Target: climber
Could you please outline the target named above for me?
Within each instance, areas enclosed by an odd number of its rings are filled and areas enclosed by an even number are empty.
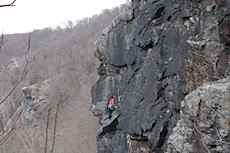
[[[115,110],[113,109],[117,107],[114,105],[115,97],[116,96],[112,95],[108,106],[109,112],[109,119],[111,119],[113,110]]]

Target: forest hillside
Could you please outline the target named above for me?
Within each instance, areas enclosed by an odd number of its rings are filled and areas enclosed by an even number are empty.
[[[99,128],[97,120],[89,110],[91,97],[90,92],[91,87],[96,81],[98,77],[96,70],[99,64],[98,60],[94,57],[93,50],[94,43],[104,28],[109,25],[114,18],[118,15],[120,8],[114,8],[110,10],[104,10],[101,14],[80,20],[75,23],[69,20],[65,28],[57,27],[54,29],[50,28],[46,28],[42,30],[35,30],[30,34],[26,33],[18,34],[2,35],[1,43],[0,56],[1,73],[0,80],[0,98],[1,103],[0,108],[0,153],[39,153],[43,152],[66,153],[80,152],[89,153],[96,152],[96,134]]]

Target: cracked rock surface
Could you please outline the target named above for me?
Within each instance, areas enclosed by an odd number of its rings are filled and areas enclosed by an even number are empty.
[[[230,113],[229,109],[230,107],[230,80],[221,80],[217,82],[210,83],[206,83],[194,91],[188,94],[185,98],[181,103],[181,108],[180,119],[177,123],[177,126],[173,130],[173,134],[169,136],[168,145],[168,152],[184,152],[182,153],[197,152],[203,153],[210,152],[217,152],[228,153],[230,148],[230,131],[229,121]]]
[[[229,45],[230,43],[230,2],[227,0],[196,0],[192,1],[186,0],[182,1],[178,0],[132,0],[131,5],[117,18],[112,23],[104,32],[95,44],[95,56],[102,62],[98,71],[100,78],[97,83],[92,89],[92,104],[91,111],[99,117],[99,122],[104,129],[106,128],[102,121],[108,113],[107,106],[109,99],[112,94],[116,95],[118,89],[120,89],[122,95],[121,102],[116,101],[117,108],[116,111],[119,115],[114,122],[106,125],[110,130],[106,130],[97,138],[98,142],[98,152],[102,153],[149,152],[163,153],[167,151],[169,136],[173,134],[174,130],[180,119],[180,112],[182,109],[180,104],[184,97],[205,83],[210,82],[229,77],[230,59]],[[197,152],[193,150],[190,152]]]

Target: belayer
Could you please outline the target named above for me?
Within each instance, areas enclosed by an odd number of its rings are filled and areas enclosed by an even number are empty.
[[[113,109],[117,107],[114,105],[115,97],[116,96],[112,95],[108,106],[109,112],[109,119],[111,119],[113,110],[115,110]]]

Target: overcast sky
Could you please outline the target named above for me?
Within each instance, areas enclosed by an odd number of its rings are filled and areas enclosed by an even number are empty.
[[[99,14],[103,10],[107,8],[112,8],[120,5],[121,4],[126,2],[126,0],[17,0],[15,3],[16,7],[4,7],[0,8],[0,34],[3,29],[5,34],[14,33],[30,32],[34,29],[42,29],[46,27],[54,27],[59,25],[62,26],[69,20],[74,21],[81,19],[85,17],[89,17],[95,14]],[[12,2],[14,0],[0,0],[0,4],[7,4]]]

